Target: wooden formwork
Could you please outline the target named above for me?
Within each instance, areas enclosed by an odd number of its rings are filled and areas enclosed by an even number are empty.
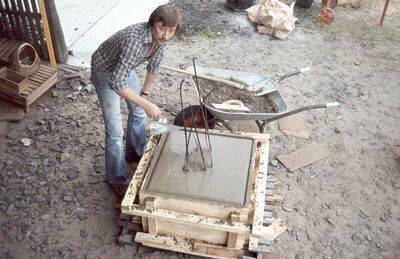
[[[269,142],[269,135],[263,134],[222,132],[222,134],[249,138],[255,140],[257,147],[252,159],[253,167],[253,181],[251,188],[250,203],[244,207],[229,207],[203,201],[173,197],[166,197],[160,194],[148,193],[143,189],[149,177],[149,167],[160,138],[152,136],[147,144],[145,152],[131,181],[121,205],[122,213],[141,217],[143,232],[137,232],[134,241],[146,246],[179,252],[215,258],[235,258],[242,257],[247,251],[260,252],[259,243],[272,240],[285,230],[280,220],[274,218],[269,226],[265,226],[265,206],[267,191],[267,177]]]

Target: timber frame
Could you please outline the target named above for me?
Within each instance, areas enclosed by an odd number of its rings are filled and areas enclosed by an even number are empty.
[[[146,149],[131,181],[121,205],[122,213],[141,217],[143,232],[137,232],[134,241],[150,247],[215,258],[235,258],[242,257],[250,252],[260,252],[262,244],[266,239],[269,243],[285,230],[280,220],[272,217],[270,226],[265,226],[265,206],[267,191],[267,178],[269,143],[269,135],[253,133],[236,133],[217,131],[211,131],[220,134],[245,137],[254,140],[257,147],[252,159],[253,167],[253,181],[250,199],[251,201],[247,207],[230,207],[182,198],[164,197],[160,194],[148,194],[143,189],[150,174],[148,173],[154,153],[159,142],[161,136],[152,136],[148,142]]]

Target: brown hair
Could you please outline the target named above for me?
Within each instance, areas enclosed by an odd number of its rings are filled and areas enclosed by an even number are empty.
[[[157,22],[161,21],[163,25],[164,26],[169,27],[173,27],[177,26],[177,30],[178,30],[182,22],[182,18],[180,12],[175,8],[167,4],[166,5],[162,5],[156,8],[152,13],[149,18],[147,25],[151,27]]]

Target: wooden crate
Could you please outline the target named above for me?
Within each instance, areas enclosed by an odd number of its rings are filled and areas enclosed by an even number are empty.
[[[144,187],[149,176],[149,167],[160,138],[152,136],[147,145],[145,152],[131,181],[121,205],[122,213],[142,217],[143,232],[136,233],[135,241],[147,246],[179,252],[216,258],[237,258],[243,256],[245,251],[259,251],[259,239],[265,239],[272,240],[281,233],[283,228],[281,223],[277,221],[275,225],[263,226],[267,178],[269,143],[269,135],[252,133],[233,133],[223,132],[222,134],[235,136],[239,135],[243,137],[254,139],[258,145],[252,160],[254,170],[251,194],[251,202],[245,207],[229,207],[203,201],[193,200],[146,193]]]
[[[10,92],[3,87],[0,87],[0,97],[8,101],[15,103],[24,107],[25,111],[27,111],[29,106],[30,105],[43,94],[58,81],[58,72],[57,68],[53,68],[46,65],[40,64],[38,71],[32,75],[28,77],[25,88],[22,92],[18,94],[14,92]]]
[[[0,88],[2,88],[11,93],[17,94],[21,94],[26,88],[28,86],[27,81],[27,77],[19,73],[8,68],[5,67],[0,69]]]

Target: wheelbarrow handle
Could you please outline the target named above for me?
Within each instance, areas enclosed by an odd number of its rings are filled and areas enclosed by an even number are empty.
[[[264,122],[268,123],[282,118],[287,117],[294,114],[307,110],[321,108],[329,108],[341,106],[339,102],[331,102],[333,103],[328,103],[322,104],[312,105],[299,108],[292,111],[287,112],[277,116],[271,118],[264,121]]]
[[[338,102],[333,102],[331,103],[326,103],[326,108],[339,107],[340,105],[340,103]]]

